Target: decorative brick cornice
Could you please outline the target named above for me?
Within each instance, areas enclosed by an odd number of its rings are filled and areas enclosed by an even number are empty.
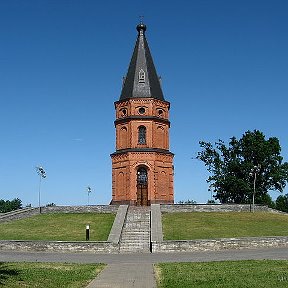
[[[110,154],[111,158],[115,161],[117,161],[127,159],[128,155],[128,153],[117,153],[113,152],[115,153]]]
[[[152,102],[161,104],[170,107],[170,102],[157,99],[153,98],[136,98],[132,99],[127,99],[120,101],[115,101],[114,103],[115,107],[123,103],[124,105],[130,103],[128,102],[144,103],[150,103]]]
[[[120,149],[115,152],[109,155],[112,157],[115,155],[130,153],[130,152],[135,153],[156,153],[168,155],[174,156],[174,154],[168,150],[164,149],[156,148],[130,148],[126,149]]]

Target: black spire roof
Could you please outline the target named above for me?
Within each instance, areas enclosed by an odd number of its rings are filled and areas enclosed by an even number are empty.
[[[157,75],[156,71],[150,51],[145,35],[146,27],[143,23],[137,24],[138,35],[134,50],[123,86],[119,101],[124,100],[132,98],[153,98],[165,101],[161,87],[159,79]]]

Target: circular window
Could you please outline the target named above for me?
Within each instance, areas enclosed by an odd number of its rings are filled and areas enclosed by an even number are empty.
[[[139,112],[140,114],[144,114],[145,113],[145,109],[146,108],[143,107],[139,108]]]
[[[126,109],[122,109],[121,112],[122,116],[126,116],[127,112],[127,110]]]

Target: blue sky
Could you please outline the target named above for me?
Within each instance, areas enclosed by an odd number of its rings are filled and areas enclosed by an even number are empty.
[[[41,164],[47,172],[47,177],[41,184],[41,204],[54,202],[58,205],[76,205],[87,204],[87,185],[91,186],[90,204],[108,204],[111,199],[111,163],[110,154],[115,151],[114,104],[120,96],[122,78],[126,73],[137,35],[136,26],[139,21],[139,15],[143,15],[147,30],[146,34],[158,73],[162,78],[164,96],[171,104],[170,150],[175,154],[175,201],[191,199],[204,204],[210,197],[206,180],[208,174],[203,164],[194,158],[199,150],[199,140],[214,141],[221,139],[227,142],[231,136],[241,137],[245,131],[259,129],[268,137],[274,136],[279,138],[284,158],[288,162],[287,116],[288,76],[288,0],[261,0],[135,1],[49,0],[1,0],[0,5],[0,119],[1,126],[0,199],[11,199],[18,197],[26,204],[37,205],[39,179],[34,167]],[[279,193],[271,193],[274,199]]]

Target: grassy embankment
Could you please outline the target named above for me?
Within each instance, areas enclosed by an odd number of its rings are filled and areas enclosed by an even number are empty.
[[[193,263],[164,263],[155,265],[156,274],[158,279],[158,288],[185,288],[189,287],[206,288],[220,287],[225,288],[242,288],[246,287],[253,288],[268,288],[275,287],[280,288],[288,287],[288,260],[250,260],[246,261],[229,261],[215,262]]]
[[[90,224],[90,241],[104,241],[108,238],[115,216],[114,214],[102,213],[104,214],[92,213],[79,213],[75,214],[69,213],[68,214],[62,213],[56,213],[54,214],[44,214],[38,215],[24,219],[4,223],[0,223],[0,240],[34,240],[69,241],[85,241],[86,237],[86,224]]]
[[[86,287],[90,281],[96,277],[100,271],[104,268],[105,264],[78,264],[56,263],[4,263],[0,262],[0,286],[8,288],[28,287],[32,288],[40,287],[51,288],[60,287],[79,288]]]
[[[227,212],[193,212],[189,213],[164,213],[162,217],[164,240],[186,240],[201,239],[222,238],[245,237],[278,236],[288,236],[288,215],[256,212],[255,213],[243,212],[239,213]]]

